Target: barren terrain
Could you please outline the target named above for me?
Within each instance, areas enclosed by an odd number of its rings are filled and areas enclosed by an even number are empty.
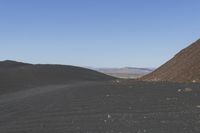
[[[20,91],[13,93],[8,93],[0,96],[0,129],[1,133],[81,133],[196,133],[200,132],[200,84],[183,84],[162,82],[154,83],[143,82],[128,80],[114,80],[112,81],[84,82],[80,83],[54,86],[40,87]]]

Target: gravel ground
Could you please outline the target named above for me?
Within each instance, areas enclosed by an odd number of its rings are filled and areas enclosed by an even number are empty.
[[[86,82],[64,85],[48,86],[29,89],[7,94],[0,95],[0,133],[200,133],[200,84],[188,84],[159,82],[141,82],[129,80],[114,80],[112,81]]]

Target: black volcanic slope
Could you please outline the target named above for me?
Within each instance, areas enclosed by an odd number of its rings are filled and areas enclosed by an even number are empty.
[[[184,49],[179,53],[172,59],[153,72],[141,78],[142,80],[149,81],[163,81],[182,82],[200,82],[200,40],[198,40],[188,47]]]
[[[122,81],[117,80],[115,81],[107,81],[89,82],[45,87],[29,89],[11,94],[0,95],[0,132],[3,133],[200,133],[200,84],[189,84],[153,82],[139,82],[126,80]]]
[[[18,62],[12,61],[2,61],[4,62],[0,62],[0,94],[7,92],[11,92],[25,88],[29,88],[39,86],[49,85],[58,84],[64,84],[73,82],[92,81],[109,80],[114,79],[111,77],[91,70],[78,67],[71,66],[57,65],[35,65]]]

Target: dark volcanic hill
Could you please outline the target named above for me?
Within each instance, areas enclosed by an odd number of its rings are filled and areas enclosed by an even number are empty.
[[[112,77],[103,74],[95,71],[83,68],[71,66],[59,65],[35,65],[12,61],[4,61],[0,62],[0,94],[6,92],[17,90],[19,89],[26,88],[34,87],[46,85],[63,84],[74,82],[85,81],[97,81],[113,79]]]
[[[199,40],[195,42],[191,45],[180,52],[173,58],[169,61],[153,72],[141,78],[142,80],[151,81],[163,81],[182,82],[200,82],[200,38]]]

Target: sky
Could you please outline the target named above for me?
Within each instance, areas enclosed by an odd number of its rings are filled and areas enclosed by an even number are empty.
[[[0,0],[0,60],[14,60],[32,63],[53,64],[62,64],[79,66],[102,67],[147,67],[154,68],[159,66],[174,56],[178,52],[193,42],[200,38],[200,1],[198,0]]]

